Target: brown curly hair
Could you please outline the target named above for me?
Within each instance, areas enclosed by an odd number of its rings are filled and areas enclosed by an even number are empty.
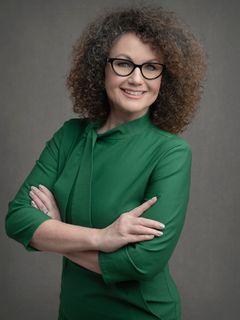
[[[106,59],[115,40],[124,33],[133,32],[144,42],[149,44],[154,50],[163,56],[166,68],[163,73],[160,92],[156,100],[149,108],[152,122],[161,129],[176,134],[182,132],[190,122],[197,108],[200,99],[205,71],[205,53],[199,42],[183,23],[179,21],[173,12],[167,11],[160,7],[127,7],[113,10],[99,17],[85,29],[73,49],[73,63],[67,81],[73,103],[73,109],[81,118],[98,119],[106,120],[109,114],[110,108],[104,85]]]

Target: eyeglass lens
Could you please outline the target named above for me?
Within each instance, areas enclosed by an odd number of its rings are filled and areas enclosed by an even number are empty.
[[[123,76],[127,76],[131,74],[135,68],[135,66],[131,61],[120,59],[114,59],[116,60],[112,60],[112,66],[114,70],[118,75]],[[146,63],[142,64],[140,68],[143,76],[149,79],[153,79],[161,75],[161,74],[163,70],[163,65],[157,63],[153,63],[149,62],[150,63]]]

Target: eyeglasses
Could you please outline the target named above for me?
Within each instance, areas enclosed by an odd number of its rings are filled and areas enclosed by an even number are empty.
[[[130,75],[137,67],[139,68],[143,77],[148,80],[153,80],[161,76],[165,68],[165,65],[160,63],[152,62],[147,62],[140,65],[138,64],[133,63],[133,62],[126,59],[116,58],[107,58],[107,63],[110,63],[114,72],[119,76],[125,77]]]

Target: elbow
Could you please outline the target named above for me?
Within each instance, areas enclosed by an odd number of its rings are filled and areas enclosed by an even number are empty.
[[[145,270],[145,272],[139,273],[136,278],[137,281],[149,281],[155,278],[166,266],[167,265],[161,265],[163,266],[158,266],[158,268],[152,268],[148,270]]]
[[[10,238],[19,242],[20,242],[21,229],[18,225],[13,216],[12,217],[10,213],[6,218],[5,221],[5,229],[6,235]]]
[[[158,274],[164,270],[168,263],[168,259],[159,259],[161,258],[152,260],[150,260],[150,258],[148,263],[145,262],[147,261],[142,261],[142,263],[136,268],[135,269],[135,280],[140,281],[147,281],[151,280],[157,276]]]
[[[14,233],[15,233],[14,231],[13,224],[10,217],[9,218],[9,214],[8,214],[5,219],[5,231],[8,237],[13,238],[14,238]]]
[[[9,206],[9,210],[5,219],[5,229],[7,236],[15,240],[23,245],[27,250],[32,250],[31,242],[34,234],[38,227],[45,221],[51,219],[51,218],[43,214],[38,210],[34,208],[24,205],[21,203],[19,204],[15,202],[11,202]]]
[[[11,239],[17,240],[18,236],[18,233],[21,231],[22,227],[21,223],[19,223],[23,220],[23,216],[19,215],[17,211],[14,207],[14,203],[12,200],[9,204],[8,210],[7,214],[5,218],[5,231],[8,237],[13,238]]]
[[[5,218],[5,231],[8,237],[12,238],[16,240],[16,235],[18,232],[18,225],[16,217],[16,211],[14,207],[14,201],[10,201],[8,205],[8,210],[7,214]]]
[[[23,227],[22,229],[21,226],[19,226],[13,217],[9,216],[7,216],[5,220],[5,231],[8,237],[11,238],[21,244],[29,251],[33,251],[37,250],[31,244],[30,235],[26,235],[24,231],[25,231]]]
[[[29,239],[31,238],[31,232],[29,232],[29,227],[28,229],[29,224],[24,217],[23,213],[21,210],[9,207],[9,209],[5,219],[5,231],[7,236],[18,242],[24,246],[24,247],[28,246]]]

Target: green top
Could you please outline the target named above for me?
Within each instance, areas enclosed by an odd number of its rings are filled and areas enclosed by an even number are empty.
[[[164,234],[151,240],[127,245],[112,253],[99,253],[99,262],[102,276],[81,267],[67,259],[63,258],[60,312],[59,319],[77,320],[81,319],[128,320],[132,319],[145,320],[155,319],[170,320],[179,320],[181,311],[179,294],[169,272],[168,263],[179,238],[183,226],[189,195],[191,160],[191,152],[187,143],[179,137],[161,130],[153,125],[147,112],[144,116],[120,125],[104,133],[97,133],[95,129],[102,123],[77,119],[68,120],[48,142],[39,159],[17,194],[14,200],[9,203],[9,210],[6,220],[6,229],[9,236],[20,242],[29,250],[34,250],[29,244],[35,230],[49,217],[40,211],[32,207],[28,193],[32,185],[43,184],[53,192],[61,213],[63,221],[77,225],[98,228],[104,228],[113,222],[122,213],[132,209],[154,196],[158,197],[158,202],[145,212],[142,216],[160,221],[165,224]]]

